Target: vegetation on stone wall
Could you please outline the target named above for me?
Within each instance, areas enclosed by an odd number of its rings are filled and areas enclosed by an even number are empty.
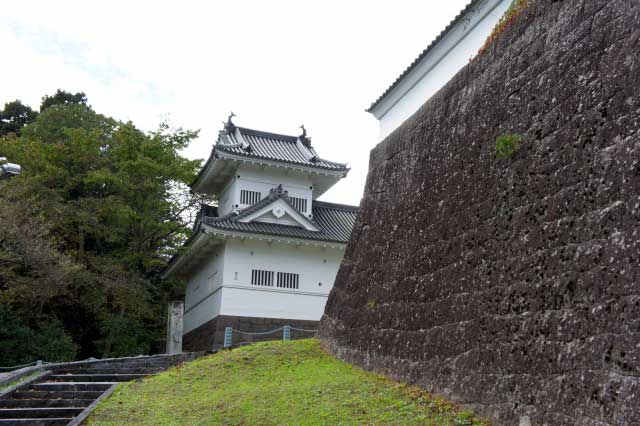
[[[507,28],[511,26],[518,16],[520,16],[529,2],[529,0],[513,0],[511,4],[505,13],[500,19],[477,54],[479,55],[483,54],[486,50]]]
[[[522,140],[522,136],[515,134],[508,134],[506,135],[502,135],[496,138],[496,142],[495,147],[496,157],[501,159],[510,158],[514,156],[518,149],[519,145]]]
[[[147,353],[160,344],[167,299],[179,295],[180,287],[160,281],[159,274],[171,256],[190,232],[189,212],[194,211],[198,201],[185,190],[198,170],[201,161],[190,161],[178,154],[198,134],[163,124],[156,131],[145,133],[134,126],[97,113],[89,106],[83,93],[73,95],[60,91],[51,97],[45,97],[39,115],[18,130],[0,137],[0,153],[22,166],[22,175],[0,182],[0,312],[6,320],[0,326],[0,365],[43,359],[48,361],[91,356],[115,356]],[[22,346],[22,341],[38,341],[37,336],[48,336],[60,345],[53,348],[44,344]]]

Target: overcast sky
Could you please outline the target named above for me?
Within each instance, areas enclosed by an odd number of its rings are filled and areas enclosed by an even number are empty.
[[[37,109],[44,94],[52,94],[58,88],[73,92],[84,91],[96,111],[123,120],[130,120],[144,130],[154,129],[160,121],[168,118],[174,126],[201,130],[200,138],[184,153],[191,158],[207,159],[218,131],[230,111],[236,112],[236,125],[287,134],[299,135],[299,125],[304,123],[316,149],[324,159],[349,163],[352,169],[348,177],[323,196],[324,200],[352,204],[359,204],[366,176],[369,152],[378,141],[378,121],[364,111],[463,8],[470,0],[360,1],[171,1],[20,1],[5,2],[0,9],[0,44],[4,61],[0,67],[0,105],[17,98]]]

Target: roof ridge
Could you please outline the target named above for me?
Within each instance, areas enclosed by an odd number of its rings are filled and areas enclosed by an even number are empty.
[[[279,162],[296,165],[301,165],[306,167],[326,169],[331,170],[335,170],[317,163],[324,163],[337,168],[335,169],[345,169],[342,171],[349,171],[350,169],[347,163],[341,163],[328,160],[318,157],[315,162],[304,162],[280,158],[275,158],[259,154],[233,151],[234,146],[222,144],[214,145],[214,149],[219,149],[226,152],[231,155],[246,156],[270,161]]]
[[[346,168],[348,163],[342,163],[329,160],[326,159],[318,156],[316,156],[316,162],[320,161],[322,162],[340,166],[344,166]]]
[[[338,209],[342,210],[355,211],[357,212],[359,210],[359,206],[349,205],[345,204],[328,202],[324,201],[317,200],[313,200],[313,204],[312,205],[313,207],[330,208]]]
[[[285,140],[289,142],[296,142],[299,136],[294,136],[270,132],[254,129],[244,127],[236,126],[237,129],[242,133],[246,133],[251,134],[255,136],[261,136],[276,139]]]

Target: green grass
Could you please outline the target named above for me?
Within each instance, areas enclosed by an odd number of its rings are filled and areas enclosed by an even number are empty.
[[[18,379],[7,383],[2,385],[0,385],[0,392],[2,392],[12,387],[28,380],[36,376],[41,373],[42,373],[42,370],[38,370],[31,373],[21,377]]]
[[[170,425],[207,426],[220,425],[273,426],[350,425],[485,425],[468,412],[460,412],[451,404],[439,398],[434,398],[419,389],[397,383],[378,375],[361,370],[338,360],[322,351],[318,339],[291,341],[258,343],[231,351],[225,351],[196,360],[145,380],[121,385],[112,396],[100,404],[88,421],[89,426],[151,425],[155,426]]]

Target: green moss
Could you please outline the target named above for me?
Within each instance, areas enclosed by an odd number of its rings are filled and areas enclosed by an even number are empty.
[[[323,352],[317,339],[288,342],[269,342],[256,344],[202,358],[143,381],[123,384],[111,397],[102,403],[89,419],[88,426],[142,425],[167,426],[190,425],[205,426],[222,425],[273,426],[350,425],[430,425],[434,426],[479,425],[485,424],[440,398],[434,398],[421,390],[394,382],[378,375],[362,371]]]
[[[370,299],[367,301],[367,305],[368,309],[373,309],[376,305],[376,301],[372,299]]]
[[[515,134],[509,134],[500,136],[496,140],[496,146],[495,144],[496,156],[499,158],[510,158],[514,156],[518,149],[519,145],[522,140],[522,136]]]

